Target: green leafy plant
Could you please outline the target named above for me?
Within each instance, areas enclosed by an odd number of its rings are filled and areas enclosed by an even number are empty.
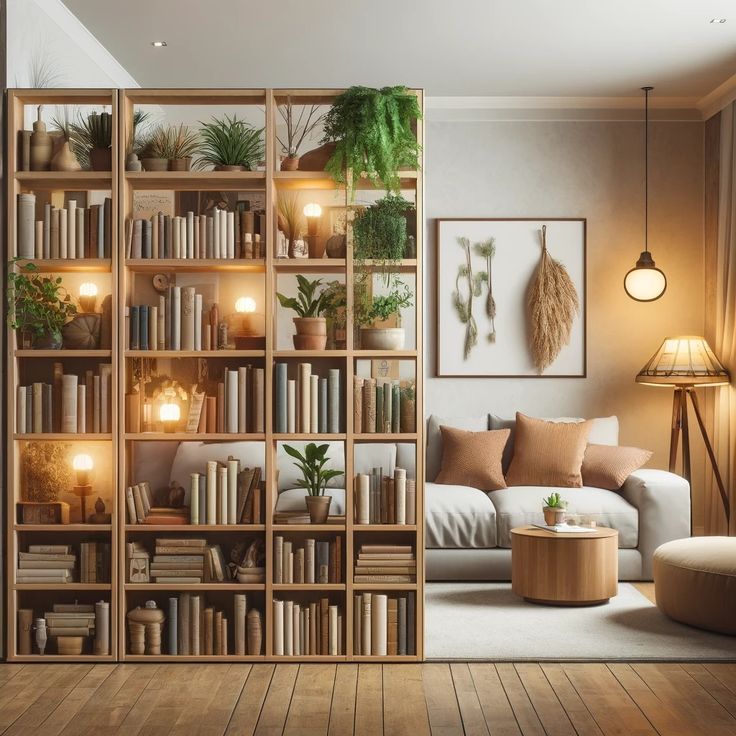
[[[559,492],[553,492],[545,499],[543,499],[543,503],[545,507],[552,508],[566,509],[568,503],[562,499]]]
[[[325,118],[323,143],[336,142],[335,150],[325,167],[337,183],[349,183],[353,189],[363,174],[374,184],[382,184],[387,190],[399,193],[400,187],[399,170],[404,167],[418,170],[420,150],[413,127],[416,121],[421,118],[421,111],[416,97],[403,86],[386,87],[379,89],[356,86],[350,88],[336,98]]]
[[[201,128],[200,132],[201,136],[200,157],[196,164],[197,168],[202,169],[210,165],[215,166],[244,166],[246,170],[251,170],[264,156],[263,128],[258,129],[244,120],[238,119],[235,114],[232,118],[225,114],[223,119],[213,118],[211,123],[200,122]]]
[[[69,142],[73,152],[82,166],[86,168],[89,164],[89,152],[93,149],[106,149],[112,146],[112,114],[107,112],[92,112],[87,117],[79,116],[76,122],[69,124],[70,132]]]
[[[400,195],[388,194],[386,196],[358,213],[353,222],[354,247],[356,259],[371,259],[379,261],[398,261],[404,257],[407,239],[407,226],[405,213],[414,206]]]
[[[401,309],[410,307],[413,303],[412,293],[408,286],[397,278],[393,283],[388,293],[384,295],[369,297],[366,291],[363,291],[355,306],[356,322],[361,325],[370,325],[377,321],[385,321],[393,315],[400,315]]]
[[[78,312],[70,295],[63,286],[61,277],[41,275],[35,263],[21,263],[17,272],[13,267],[20,259],[15,258],[8,263],[7,285],[8,323],[11,328],[18,331],[28,332],[38,337],[59,332],[68,319]]]
[[[280,293],[276,295],[282,307],[291,309],[297,313],[299,317],[320,317],[331,305],[332,295],[324,288],[318,293],[317,291],[322,284],[322,279],[310,280],[297,273],[298,289],[297,297],[288,297]]]
[[[323,496],[328,482],[334,478],[343,475],[343,471],[323,468],[329,460],[327,456],[329,444],[316,445],[315,443],[310,443],[305,446],[303,454],[295,448],[289,445],[284,445],[284,451],[298,462],[293,463],[302,473],[302,478],[297,481],[297,486],[306,489],[308,496]]]

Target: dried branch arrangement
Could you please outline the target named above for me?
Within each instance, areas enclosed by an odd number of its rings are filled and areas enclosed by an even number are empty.
[[[488,240],[474,244],[474,251],[486,260],[487,268],[487,277],[486,281],[488,290],[485,306],[486,313],[491,323],[491,330],[488,336],[488,341],[495,344],[496,338],[495,318],[496,316],[496,303],[493,294],[492,267],[492,262],[496,251],[495,238],[491,237]]]
[[[478,330],[476,321],[473,315],[473,299],[481,296],[482,284],[488,280],[488,274],[484,271],[473,273],[470,242],[467,237],[460,237],[456,240],[465,253],[466,263],[459,265],[453,295],[453,304],[458,314],[460,320],[466,327],[463,352],[466,361],[477,342]]]

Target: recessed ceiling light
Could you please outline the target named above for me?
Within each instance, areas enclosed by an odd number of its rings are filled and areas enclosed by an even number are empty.
[[[152,41],[151,44],[154,47],[158,48],[167,46],[167,42],[159,40],[160,41]]]
[[[726,23],[727,19],[725,18],[713,18],[710,20],[710,24],[722,24]]]

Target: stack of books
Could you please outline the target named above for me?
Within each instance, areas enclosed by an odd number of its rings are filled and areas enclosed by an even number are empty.
[[[302,547],[295,549],[292,540],[285,540],[283,536],[274,536],[274,584],[330,584],[342,582],[342,555],[343,539],[338,535],[329,541],[325,540],[305,539]]]
[[[358,551],[354,573],[354,583],[412,583],[416,581],[416,558],[412,545],[368,544],[363,544]]]
[[[80,545],[80,571],[79,582],[84,583],[110,583],[111,557],[109,543],[93,542],[82,542]]]
[[[93,370],[87,370],[84,376],[65,374],[62,363],[56,362],[53,366],[53,378],[51,383],[36,382],[30,385],[17,387],[16,404],[16,430],[19,434],[34,433],[111,433],[111,400],[112,364],[100,364],[96,375]]]
[[[68,200],[65,208],[56,208],[49,202],[37,201],[37,194],[22,193],[18,195],[18,229],[17,256],[26,259],[73,259],[110,258],[112,250],[112,199],[106,196],[101,203],[93,204],[85,208],[78,205],[76,200]],[[36,220],[36,208],[43,208],[43,219]]]
[[[226,462],[208,461],[206,465],[206,473],[192,473],[190,477],[190,521],[191,525],[210,524],[254,524],[261,523],[264,489],[261,479],[261,467],[241,468],[239,460],[231,458]]]
[[[338,433],[342,431],[340,394],[341,390],[340,369],[328,369],[327,378],[313,372],[311,363],[298,363],[296,379],[288,379],[288,363],[275,363],[274,432],[279,433]]]
[[[343,618],[341,608],[337,605],[331,605],[328,598],[323,598],[318,601],[309,603],[303,602],[299,603],[291,600],[273,600],[273,655],[280,656],[340,655],[344,653],[343,634]]]
[[[357,655],[401,656],[415,654],[415,634],[414,629],[415,607],[414,593],[410,592],[405,595],[394,596],[365,592],[354,596],[353,647],[353,653]]]
[[[126,258],[136,259],[260,259],[265,257],[265,212],[250,211],[250,202],[240,201],[236,212],[214,208],[211,215],[205,214],[196,215],[191,211],[179,216],[171,216],[162,212],[156,213],[149,219],[135,219],[126,221]]]
[[[48,637],[69,636],[92,636],[95,632],[95,605],[77,604],[70,606],[62,604],[54,604],[52,613],[47,611],[44,615],[46,622]]]
[[[353,402],[354,410],[353,419],[355,433],[402,433],[401,422],[401,393],[400,382],[396,380],[368,378],[354,376]]]
[[[71,545],[48,545],[34,544],[28,546],[28,552],[19,552],[18,567],[16,574],[16,583],[24,583],[64,584],[74,581],[74,572],[76,565],[76,556]]]
[[[160,538],[155,540],[155,553],[150,566],[150,576],[155,583],[162,584],[177,584],[202,583],[204,578],[205,558],[207,551],[207,540],[192,538],[175,539],[169,538]]]
[[[370,474],[356,474],[354,486],[355,496],[355,523],[360,524],[385,524],[412,525],[416,523],[416,481],[408,478],[404,468],[395,468],[393,477],[385,476],[381,467],[374,467]]]

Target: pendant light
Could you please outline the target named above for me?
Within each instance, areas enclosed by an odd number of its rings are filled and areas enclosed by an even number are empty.
[[[635,267],[626,274],[624,281],[624,287],[628,297],[641,302],[650,302],[659,299],[667,289],[667,280],[665,274],[660,269],[656,268],[655,263],[648,249],[648,133],[649,121],[648,110],[649,94],[654,87],[649,86],[641,88],[645,94],[645,248],[636,263]]]

